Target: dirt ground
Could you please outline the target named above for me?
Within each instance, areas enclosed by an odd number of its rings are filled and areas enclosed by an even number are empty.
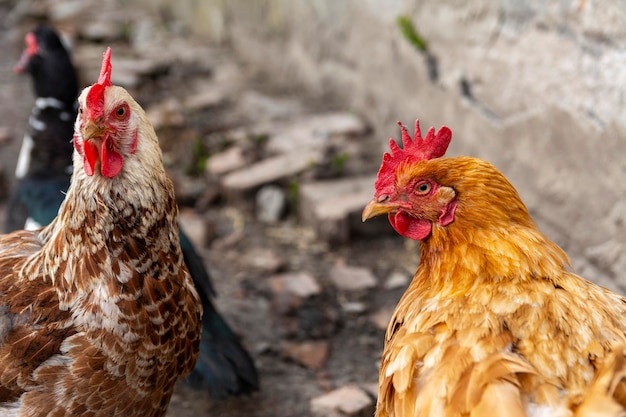
[[[215,301],[219,310],[238,333],[254,358],[260,374],[261,391],[249,397],[213,402],[204,393],[184,385],[178,385],[167,416],[235,416],[282,417],[311,415],[310,400],[332,389],[353,383],[370,390],[377,380],[378,365],[385,331],[375,317],[391,310],[404,290],[404,286],[388,289],[383,285],[391,273],[400,271],[410,277],[418,264],[417,245],[392,234],[376,237],[356,237],[346,244],[331,246],[317,238],[311,229],[303,226],[294,207],[281,222],[268,225],[255,220],[253,199],[229,199],[220,195],[213,182],[201,175],[189,176],[189,166],[193,159],[195,138],[201,137],[208,150],[226,129],[255,122],[255,113],[245,113],[239,100],[249,90],[295,104],[288,112],[300,113],[341,109],[331,101],[308,97],[303,91],[282,86],[279,81],[239,63],[227,46],[214,47],[208,61],[217,67],[236,70],[237,77],[226,77],[227,82],[234,82],[236,94],[225,98],[219,105],[186,116],[184,123],[158,130],[169,160],[168,167],[177,184],[187,189],[201,189],[197,192],[181,192],[181,206],[186,206],[205,221],[210,232],[205,246],[200,249],[219,295]],[[32,20],[24,18],[16,21],[3,20],[0,29],[0,128],[8,129],[11,137],[0,143],[0,168],[6,180],[2,190],[9,189],[22,134],[34,100],[29,79],[15,75],[11,70],[21,51],[23,32],[34,24]],[[170,96],[183,101],[195,88],[194,80],[215,79],[215,71],[205,74],[201,66],[187,67],[183,66],[138,83],[134,90],[139,101],[146,107],[157,104]],[[268,283],[268,278],[278,271],[306,271],[316,278],[323,291],[291,312],[282,311]],[[359,291],[339,291],[328,278],[328,270],[337,263],[368,268],[378,280],[377,287]],[[328,342],[329,356],[318,369],[312,369],[289,358],[285,351],[285,343],[319,339]],[[381,159],[378,153],[358,165],[361,171],[374,173]],[[361,146],[379,149],[372,138],[364,138]],[[5,193],[0,192],[0,218],[4,213]],[[5,14],[13,8],[10,2],[2,2],[0,8]],[[79,39],[76,44],[78,48],[89,41]],[[118,50],[125,51],[123,41],[118,41]],[[89,66],[99,68],[100,63],[97,59]]]

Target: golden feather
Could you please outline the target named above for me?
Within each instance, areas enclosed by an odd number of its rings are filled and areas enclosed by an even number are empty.
[[[566,253],[538,230],[514,187],[495,167],[485,161],[468,157],[430,159],[407,154],[417,147],[416,155],[431,155],[419,147],[437,146],[438,136],[429,133],[428,139],[412,141],[404,129],[403,134],[404,149],[392,145],[392,154],[386,154],[376,183],[375,197],[363,211],[363,220],[387,213],[393,227],[404,236],[420,240],[420,263],[411,284],[397,305],[387,331],[381,366],[376,416],[412,417],[525,416],[625,416],[626,396],[624,347],[626,343],[626,299],[573,274]]]

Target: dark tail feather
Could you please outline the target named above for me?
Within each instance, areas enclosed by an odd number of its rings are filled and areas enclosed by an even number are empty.
[[[57,216],[58,210],[65,197],[65,191],[69,188],[70,175],[59,175],[46,178],[36,177],[22,179],[17,183],[9,200],[6,211],[7,217],[4,228],[6,232],[24,229],[26,220],[30,217],[36,222],[43,226],[47,225]]]
[[[23,229],[28,216],[28,210],[27,208],[20,199],[19,193],[15,191],[11,194],[8,202],[6,212],[6,218],[3,230],[3,233],[8,233],[17,230]]]
[[[259,386],[257,370],[251,357],[232,330],[216,310],[210,299],[215,293],[201,257],[197,253],[188,239],[181,230],[180,234],[181,246],[185,262],[189,270],[200,296],[204,311],[202,322],[202,334],[200,344],[200,351],[197,363],[194,369],[185,381],[195,388],[206,389],[211,397],[218,399],[247,394],[257,390]]]
[[[199,254],[195,250],[192,243],[180,227],[179,228],[179,236],[181,249],[185,263],[188,269],[198,291],[205,293],[209,297],[215,297],[216,293],[204,264],[203,260]]]
[[[195,387],[208,390],[210,396],[217,399],[247,394],[257,390],[259,385],[257,371],[252,359],[239,340],[223,319],[217,312],[208,298],[201,296],[204,309],[204,313],[202,321],[202,335],[200,345],[200,352],[196,366],[186,380]]]

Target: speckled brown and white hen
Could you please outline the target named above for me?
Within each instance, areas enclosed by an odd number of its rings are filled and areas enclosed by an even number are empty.
[[[106,50],[99,81],[81,92],[74,136],[74,171],[69,190],[56,219],[47,227],[34,231],[20,231],[0,236],[0,416],[164,416],[176,380],[193,369],[198,354],[201,312],[200,301],[184,263],[180,248],[173,186],[164,169],[157,137],[143,110],[123,88],[111,84],[110,48]]]

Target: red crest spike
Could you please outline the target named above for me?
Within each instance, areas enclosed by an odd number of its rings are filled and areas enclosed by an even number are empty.
[[[104,52],[101,70],[97,83],[105,87],[112,85],[110,77],[111,77],[111,73],[112,67],[110,60],[112,51],[110,47],[107,47],[106,51]]]
[[[396,171],[400,164],[404,162],[416,162],[422,160],[428,160],[440,157],[444,155],[451,141],[452,133],[450,129],[446,126],[442,126],[435,135],[435,130],[432,126],[428,131],[425,138],[422,138],[418,119],[415,124],[414,138],[411,138],[405,126],[400,121],[398,124],[401,130],[401,137],[403,148],[400,148],[394,139],[390,138],[389,145],[391,153],[384,153],[382,164],[379,170],[375,185],[376,195],[388,194],[392,192],[394,184]]]
[[[112,85],[111,78],[112,65],[110,61],[112,52],[109,46],[104,53],[101,70],[97,83],[91,86],[91,88],[86,97],[87,107],[90,112],[90,117],[95,118],[101,116],[104,110],[104,92],[106,88]]]

